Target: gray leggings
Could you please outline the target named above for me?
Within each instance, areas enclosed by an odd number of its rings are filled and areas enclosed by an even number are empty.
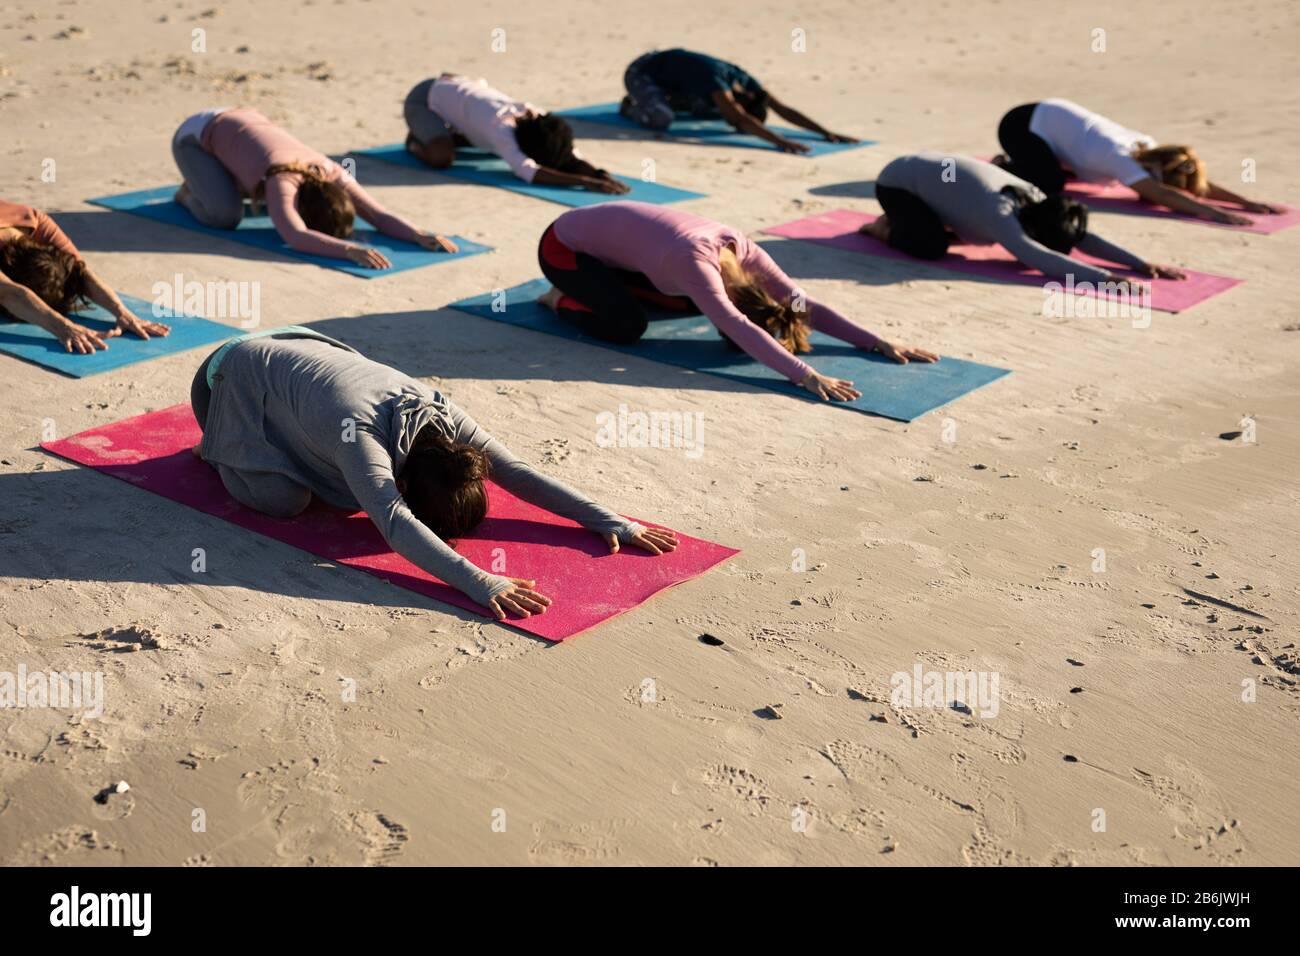
[[[629,65],[625,72],[624,81],[628,94],[620,110],[624,116],[641,126],[658,131],[667,130],[675,118],[675,112],[663,90],[642,70],[643,64],[658,51],[643,55]]]
[[[433,77],[418,84],[408,93],[403,106],[404,117],[410,133],[416,141],[422,145],[427,145],[434,140],[441,138],[452,139],[454,135],[451,127],[428,107],[428,97],[430,89],[436,81]]]
[[[215,468],[229,494],[242,505],[276,518],[290,518],[299,514],[308,507],[312,498],[311,491],[280,474],[269,472],[242,471],[216,463]],[[207,371],[215,351],[200,366],[192,382],[191,391],[191,405],[200,429],[205,429],[211,397],[211,390],[207,383]]]
[[[180,139],[174,138],[172,145],[174,159],[189,190],[189,197],[185,205],[200,223],[211,228],[234,229],[243,218],[244,200],[242,192],[233,177],[216,156],[205,150],[195,136],[187,135]]]

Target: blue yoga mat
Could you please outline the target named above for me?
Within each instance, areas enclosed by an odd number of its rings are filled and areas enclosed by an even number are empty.
[[[178,186],[167,186],[117,195],[88,199],[89,203],[272,252],[364,278],[377,278],[420,267],[437,264],[490,251],[492,247],[472,242],[459,236],[451,237],[460,249],[454,254],[433,252],[417,245],[388,237],[368,228],[356,228],[353,238],[358,242],[372,246],[385,254],[393,265],[387,270],[366,269],[347,260],[302,253],[292,249],[281,239],[266,215],[245,217],[236,229],[230,230],[210,228],[199,223],[189,211],[172,200]]]
[[[723,343],[712,323],[702,316],[654,320],[636,346],[618,346],[590,338],[534,300],[551,286],[541,278],[505,291],[505,310],[493,310],[501,301],[499,293],[488,293],[451,303],[452,308],[496,321],[594,345],[784,393],[811,398],[809,393],[769,368]],[[864,393],[856,401],[832,403],[866,413],[909,422],[1009,373],[1009,370],[949,357],[933,364],[913,363],[902,365],[814,331],[811,337],[814,352],[800,356],[822,374],[850,380]]]
[[[740,133],[722,119],[702,119],[680,114],[667,131],[662,132],[650,130],[627,119],[619,113],[619,103],[608,103],[559,111],[555,114],[572,119],[686,140],[693,140],[701,143],[766,149],[775,151],[776,147],[752,135]],[[811,152],[802,155],[812,157],[861,148],[874,145],[875,141],[864,139],[856,143],[832,143],[809,131],[767,124],[769,129],[789,139],[808,145]]]
[[[241,330],[199,317],[177,316],[168,311],[155,318],[151,303],[131,296],[119,295],[124,304],[137,316],[162,322],[172,327],[169,335],[145,340],[126,334],[106,340],[109,348],[88,354],[69,353],[55,337],[45,330],[24,322],[0,322],[0,351],[74,377],[85,377],[225,340]],[[95,330],[107,331],[117,324],[106,310],[93,305],[72,316],[78,323]]]
[[[630,193],[621,195],[592,192],[574,187],[537,185],[525,182],[515,176],[504,161],[488,151],[473,149],[458,149],[454,166],[435,171],[411,155],[401,143],[354,151],[353,155],[370,157],[402,166],[482,185],[491,186],[572,207],[583,207],[616,200],[633,200],[656,204],[665,204],[704,197],[702,194],[622,176],[615,177],[632,188]]]

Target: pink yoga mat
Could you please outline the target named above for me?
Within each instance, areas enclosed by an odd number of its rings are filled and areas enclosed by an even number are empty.
[[[1247,216],[1253,220],[1252,225],[1231,225],[1217,223],[1143,201],[1129,188],[1117,183],[1102,185],[1078,181],[1073,181],[1066,184],[1065,192],[1074,196],[1094,210],[1182,220],[1243,232],[1270,234],[1289,228],[1300,222],[1300,209],[1288,206],[1282,214],[1261,214],[1249,213],[1230,203],[1208,202],[1225,210]]]
[[[847,210],[835,210],[827,213],[762,230],[769,234],[808,241],[840,249],[884,258],[925,264],[958,272],[1029,285],[1042,286],[1046,280],[1043,274],[1020,263],[999,245],[954,244],[945,258],[933,262],[915,259],[857,231],[860,226],[876,219],[876,215]],[[1134,276],[1151,286],[1151,308],[1168,312],[1180,312],[1239,284],[1242,280],[1189,270],[1186,280],[1147,279],[1079,252],[1074,256],[1082,262],[1099,265],[1118,274]],[[1090,283],[1079,294],[1097,295]]]
[[[352,514],[315,502],[304,514],[292,519],[275,519],[244,508],[229,496],[213,468],[190,453],[202,435],[188,405],[178,405],[42,444],[46,450],[172,500],[340,564],[355,567],[442,602],[489,616],[486,609],[393,553],[368,517],[360,512]],[[573,523],[520,500],[489,483],[489,516],[471,538],[459,541],[456,550],[478,566],[491,570],[495,558],[504,555],[504,575],[533,579],[555,602],[544,614],[508,621],[515,627],[548,640],[561,641],[641,604],[659,591],[695,577],[740,552],[734,549],[681,534],[677,551],[657,557],[632,547],[611,555],[601,539]]]

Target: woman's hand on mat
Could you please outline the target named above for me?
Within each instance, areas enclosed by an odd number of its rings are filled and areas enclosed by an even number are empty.
[[[64,346],[66,351],[81,354],[92,353],[97,350],[104,350],[108,347],[100,333],[70,321],[68,321],[55,332],[56,336]]]
[[[806,144],[784,138],[780,138],[774,145],[781,151],[798,154],[808,154],[812,149]]]
[[[1283,213],[1287,210],[1282,206],[1271,204],[1255,202],[1251,201],[1243,204],[1243,208],[1248,212],[1256,214],[1267,214],[1278,215]]]
[[[590,191],[612,194],[626,194],[630,192],[630,186],[606,174],[606,176],[598,177],[585,177],[584,188]]]
[[[146,340],[154,336],[161,337],[167,336],[170,331],[169,326],[155,321],[143,320],[131,313],[128,312],[118,316],[116,327],[107,335],[115,336],[127,333]]]
[[[675,533],[667,529],[653,528],[647,528],[633,536],[628,543],[657,555],[673,551],[677,548],[679,541]],[[620,543],[617,535],[611,532],[602,534],[612,554],[620,551]]]
[[[430,233],[422,233],[418,241],[421,246],[432,251],[439,252],[454,253],[458,251],[458,246],[451,240],[443,236]]]
[[[1179,268],[1172,266],[1160,264],[1153,264],[1147,263],[1144,268],[1136,270],[1151,278],[1161,278],[1168,279],[1183,280],[1187,278],[1187,273]]]
[[[510,615],[525,617],[543,613],[552,602],[550,598],[535,589],[536,582],[532,580],[509,578],[512,583],[511,588],[494,596],[488,605],[498,619],[505,619]]]
[[[899,364],[906,364],[912,361],[931,363],[939,361],[940,356],[927,350],[903,345],[897,345],[881,339],[876,345],[874,350],[883,356]]]
[[[814,370],[809,372],[799,385],[824,400],[850,401],[859,398],[862,393],[853,387],[852,382],[822,375]]]
[[[1150,287],[1138,280],[1112,273],[1107,276],[1107,282],[1113,284],[1113,291],[1119,294],[1139,298],[1150,295]]]
[[[1253,224],[1253,220],[1246,216],[1224,210],[1214,210],[1209,217],[1211,221],[1222,224],[1233,225],[1249,225]]]
[[[355,245],[348,248],[346,255],[349,260],[356,264],[366,268],[379,269],[386,269],[391,267],[391,261],[382,253],[372,247]]]

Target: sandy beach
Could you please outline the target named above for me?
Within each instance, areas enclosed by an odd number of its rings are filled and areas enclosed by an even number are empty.
[[[263,326],[308,324],[445,391],[518,454],[612,508],[742,550],[733,560],[569,641],[554,645],[174,504],[41,451],[40,442],[186,401],[201,349],[78,380],[0,354],[0,671],[102,673],[102,716],[38,707],[0,709],[0,863],[8,865],[1296,865],[1300,860],[1295,784],[1300,771],[1300,553],[1300,314],[1291,288],[1300,228],[1259,236],[1188,222],[1095,212],[1094,228],[1153,259],[1245,281],[1182,314],[1155,313],[1149,328],[1107,316],[1043,316],[1043,292],[771,237],[760,229],[834,209],[880,212],[868,185],[894,156],[927,148],[990,156],[1000,115],[1018,103],[1065,96],[1170,142],[1189,142],[1227,182],[1253,159],[1258,181],[1239,187],[1257,199],[1300,205],[1297,5],[1273,0],[1183,10],[1125,3],[825,2],[799,13],[780,3],[484,3],[34,2],[6,0],[0,11],[0,197],[46,209],[115,289],[141,297],[172,277],[257,283]],[[331,155],[403,139],[402,100],[414,82],[447,69],[472,74],[549,109],[618,100],[624,66],[645,50],[682,44],[738,62],[824,124],[879,142],[816,159],[577,128],[588,158],[632,176],[653,159],[659,182],[706,194],[684,207],[746,229],[807,289],[883,335],[1014,372],[908,425],[491,322],[446,308],[449,302],[537,277],[536,241],[563,206],[362,159],[358,181],[419,224],[495,246],[493,253],[368,281],[88,205],[87,198],[177,182],[169,141],[179,121],[203,107],[251,105]],[[597,422],[620,408],[704,415],[703,451],[600,446]],[[996,674],[996,712],[896,703],[894,674]]]

